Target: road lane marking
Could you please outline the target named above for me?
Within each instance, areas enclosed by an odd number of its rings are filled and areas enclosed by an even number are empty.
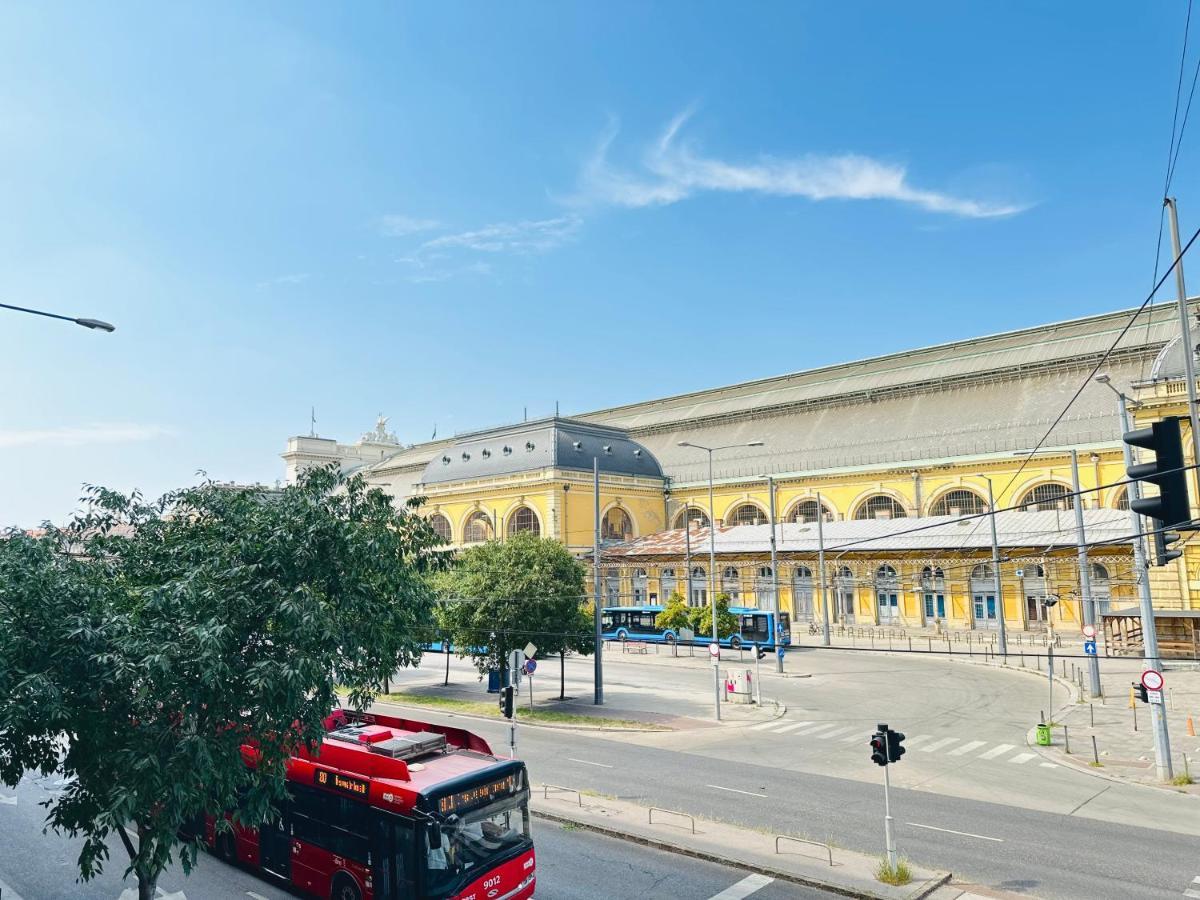
[[[858,741],[868,740],[869,736],[865,729],[861,731],[856,730],[849,735],[838,739],[843,743],[850,743]]]
[[[951,744],[955,743],[961,739],[951,737],[941,739],[922,747],[918,748],[921,752],[934,752]]]
[[[920,742],[923,742],[930,739],[931,736],[927,735],[917,735],[915,736],[907,737],[905,742],[909,748]]]
[[[1,895],[9,900],[24,900],[24,898],[19,894],[9,885],[0,878],[0,895]]]
[[[246,891],[245,894],[254,900],[267,900],[267,898],[262,895],[252,891]]]
[[[1009,760],[1010,763],[1017,764],[1023,764],[1033,759],[1038,755],[1035,753],[1030,753],[1022,753]]]
[[[1004,842],[1004,840],[999,838],[959,831],[916,823],[908,822],[909,826],[974,838],[996,842]]]
[[[980,759],[993,759],[1015,749],[1015,745],[1005,744],[1001,744],[996,747],[980,755]]]
[[[710,898],[710,900],[741,900],[760,890],[774,881],[771,877],[760,874],[752,874]]]
[[[614,768],[614,766],[612,765],[572,758],[565,758],[569,761],[598,767],[609,768]]]
[[[950,751],[949,755],[961,756],[966,754],[985,745],[986,741],[971,741],[958,748]]]
[[[828,739],[839,735],[843,735],[845,732],[855,730],[856,726],[850,726],[846,727],[842,727],[836,728],[823,734],[819,735],[822,739]]]
[[[10,796],[4,796],[0,795],[0,805],[18,805],[18,798],[16,795]]]
[[[763,798],[767,798],[768,795],[759,793],[711,784],[705,786],[715,789]]]
[[[1053,763],[1044,762],[1039,765],[1045,768],[1056,768],[1059,766]]]
[[[784,726],[772,729],[772,733],[781,734],[800,728],[811,723],[805,722],[801,722],[799,723],[789,724]]]
[[[759,730],[773,727],[777,724],[775,720],[770,721],[750,726],[749,730]]]
[[[826,723],[814,729],[804,731],[806,737],[816,736],[823,732],[831,730],[838,727],[836,724]]]

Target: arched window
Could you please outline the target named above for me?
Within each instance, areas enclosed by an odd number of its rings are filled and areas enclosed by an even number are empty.
[[[897,621],[899,617],[899,586],[897,574],[895,568],[887,564],[877,567],[875,581],[878,620],[881,625]]]
[[[849,567],[843,565],[837,569],[834,581],[834,608],[836,619],[844,624],[854,624],[855,620],[854,593],[854,585],[853,574]]]
[[[793,612],[797,620],[813,621],[813,575],[811,569],[806,566],[798,566],[794,569],[792,590],[793,598]]]
[[[818,502],[814,499],[799,501],[789,513],[787,521],[793,523],[816,523],[818,515]],[[834,517],[832,510],[826,504],[821,504],[821,509],[824,514],[824,521],[832,521]]]
[[[797,580],[807,579],[812,580],[813,574],[810,568],[806,566],[797,566],[795,570],[794,577]]]
[[[700,566],[696,566],[691,569],[691,574],[693,578],[704,578],[706,575],[705,569]]]
[[[876,577],[877,580],[893,580],[897,578],[896,570],[891,565],[882,565],[877,568]]]
[[[602,540],[615,541],[628,541],[633,535],[632,523],[628,514],[623,509],[614,507],[605,514],[602,521],[601,534]]]
[[[661,602],[666,603],[676,591],[677,587],[677,580],[676,573],[674,568],[664,568],[660,574]]]
[[[1109,574],[1106,567],[1098,563],[1091,563],[1089,571],[1090,578],[1093,582],[1100,581],[1109,582]]]
[[[1130,500],[1129,493],[1127,488],[1122,488],[1119,493],[1115,502],[1114,507],[1121,510],[1129,510],[1130,506]]]
[[[725,515],[725,523],[732,526],[766,524],[767,518],[758,507],[748,503],[743,503]]]
[[[1111,610],[1112,588],[1109,573],[1106,567],[1097,563],[1092,563],[1089,568],[1090,582],[1092,597],[1096,603],[1100,613],[1107,613]]]
[[[695,506],[691,506],[684,510],[680,510],[675,519],[674,528],[681,529],[685,527],[685,522],[692,526],[707,527],[709,523],[709,519],[707,513],[703,510]]]
[[[948,492],[936,501],[931,510],[930,515],[935,516],[949,516],[972,515],[983,513],[987,511],[986,501],[979,495],[972,491],[963,489],[957,489]]]
[[[971,580],[977,580],[990,579],[993,577],[991,564],[987,563],[980,563],[973,567],[971,574]]]
[[[480,510],[476,510],[468,517],[463,529],[463,543],[467,544],[485,542],[493,536],[492,522],[486,513]]]
[[[633,583],[633,599],[634,605],[644,605],[647,601],[648,576],[645,568],[638,567],[634,569],[632,581]]]
[[[991,563],[979,563],[971,570],[970,591],[972,599],[973,628],[998,628],[998,617],[1001,611],[995,589],[994,571]]]
[[[878,494],[870,497],[858,506],[854,516],[855,520],[878,519],[892,519],[905,518],[907,514],[902,505],[889,495]]]
[[[1074,497],[1067,495],[1071,492],[1063,485],[1055,483],[1043,483],[1035,486],[1024,495],[1018,505],[1029,511],[1048,511],[1070,509],[1074,509]]]
[[[944,571],[939,567],[924,566],[921,577],[923,583],[931,583],[939,580],[944,581]]]
[[[695,566],[691,569],[689,581],[688,606],[698,607],[706,605],[708,589],[705,569],[701,566]]]
[[[946,616],[945,589],[944,571],[938,566],[925,566],[922,570],[920,582],[924,615],[927,624],[939,620],[945,620]]]
[[[446,543],[450,543],[452,538],[452,530],[450,521],[446,516],[440,513],[435,513],[429,517],[429,524],[437,535]]]
[[[540,536],[540,523],[534,511],[528,507],[522,506],[509,515],[507,530],[509,537],[521,533],[530,533],[535,536]]]
[[[722,570],[721,592],[728,595],[731,603],[735,603],[739,602],[741,597],[740,590],[741,586],[740,579],[740,574],[737,568],[732,566],[727,566]]]

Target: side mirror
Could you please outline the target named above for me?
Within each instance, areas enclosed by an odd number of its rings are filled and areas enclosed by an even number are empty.
[[[442,833],[441,826],[436,823],[431,823],[429,833],[429,844],[431,849],[441,849],[442,845]]]

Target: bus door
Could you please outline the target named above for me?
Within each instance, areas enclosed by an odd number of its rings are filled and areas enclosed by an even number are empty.
[[[403,900],[416,896],[416,889],[414,877],[413,850],[414,831],[412,824],[391,815],[372,811],[373,819],[371,841],[373,868],[374,900]]]
[[[259,828],[259,858],[261,867],[287,880],[291,880],[291,837],[285,821],[285,815],[281,814],[274,822],[263,823]]]

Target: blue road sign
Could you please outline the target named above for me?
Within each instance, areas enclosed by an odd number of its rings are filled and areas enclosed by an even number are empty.
[[[777,649],[777,656],[781,659],[783,659],[785,655],[785,649],[780,645]]]
[[[1085,641],[1083,646],[1085,654],[1093,656],[1097,655],[1097,648],[1096,643],[1093,639],[1088,641]]]
[[[537,665],[536,661],[533,659],[527,659],[524,666],[524,670],[527,675],[532,675],[536,671]]]

